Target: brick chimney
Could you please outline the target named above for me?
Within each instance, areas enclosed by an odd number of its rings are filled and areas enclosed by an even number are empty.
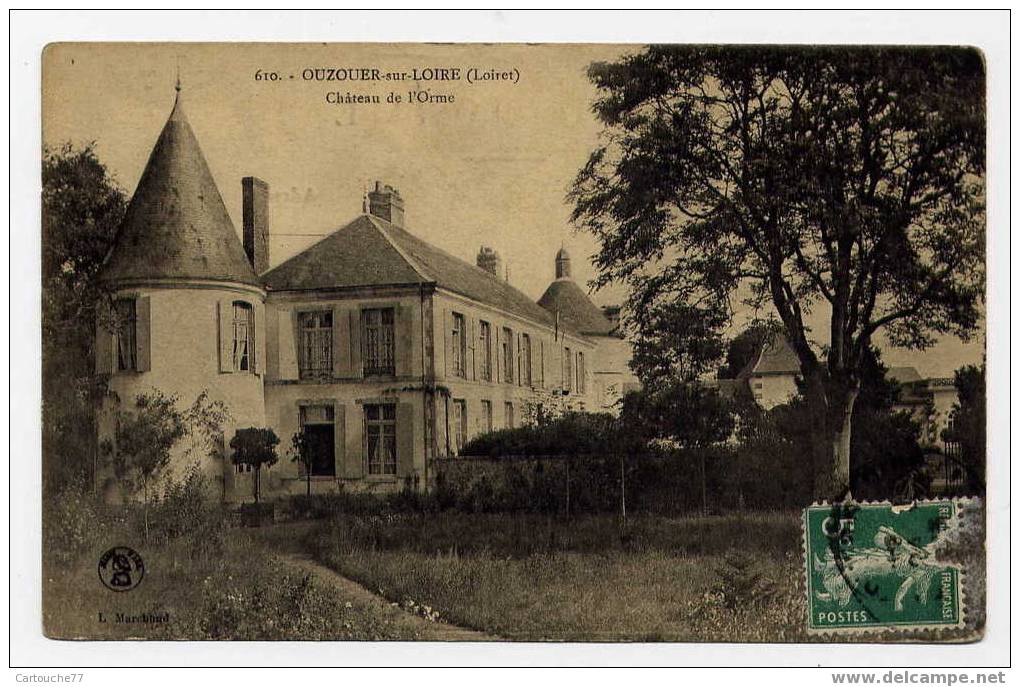
[[[249,176],[242,179],[242,217],[244,250],[257,275],[267,271],[269,267],[269,230],[268,205],[269,187],[267,183],[258,178]]]
[[[500,276],[501,259],[498,253],[490,247],[482,245],[477,255],[476,262],[477,266],[497,277]]]
[[[368,193],[369,211],[372,215],[379,217],[398,227],[404,228],[404,202],[400,195],[398,190],[388,185],[383,185],[380,181],[376,181],[374,190]]]

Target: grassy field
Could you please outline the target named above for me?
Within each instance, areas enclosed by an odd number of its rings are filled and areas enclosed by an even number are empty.
[[[331,585],[307,576],[302,570],[269,554],[244,530],[229,530],[222,550],[214,555],[191,558],[188,542],[180,541],[168,546],[135,546],[145,561],[147,572],[140,586],[128,592],[115,593],[102,586],[96,569],[100,550],[71,562],[48,560],[44,564],[43,617],[46,636],[59,639],[160,639],[389,640],[434,639],[426,624],[408,625],[399,611],[350,597]],[[118,622],[118,613],[127,618],[149,614],[166,622]]]
[[[447,621],[514,640],[735,641],[803,641],[804,602],[799,547],[799,524],[795,514],[780,514],[677,519],[633,518],[624,529],[611,517],[587,517],[565,522],[542,517],[442,513],[425,515],[341,516],[316,528],[305,540],[321,562],[394,601],[430,605]]]

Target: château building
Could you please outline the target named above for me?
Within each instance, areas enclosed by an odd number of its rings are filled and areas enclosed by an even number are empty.
[[[629,371],[630,348],[615,322],[608,320],[571,278],[569,255],[562,249],[555,259],[555,280],[537,303],[499,275],[499,256],[484,246],[472,265],[419,238],[405,218],[405,201],[396,189],[377,182],[358,213],[312,246],[270,268],[269,186],[253,176],[241,180],[243,241],[238,236],[184,111],[179,86],[174,108],[156,142],[100,276],[113,294],[119,325],[97,328],[97,370],[110,379],[98,426],[100,442],[117,450],[111,439],[117,411],[127,409],[137,396],[157,389],[187,404],[204,391],[229,410],[224,442],[240,427],[271,427],[280,438],[283,454],[295,433],[303,429],[314,452],[310,478],[313,492],[340,490],[389,491],[409,485],[420,490],[430,485],[431,460],[454,455],[476,434],[534,421],[539,414],[566,410],[613,410],[620,394],[636,381]],[[179,472],[196,459],[230,503],[251,498],[253,476],[234,467],[225,450],[201,455],[175,448],[171,469]],[[261,477],[266,496],[304,492],[306,480],[301,464],[284,459]],[[108,499],[124,498],[123,487],[107,472],[101,485]]]

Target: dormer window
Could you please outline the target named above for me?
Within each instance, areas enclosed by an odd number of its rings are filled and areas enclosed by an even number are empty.
[[[251,304],[241,301],[234,301],[233,306],[233,369],[240,372],[253,371],[255,333],[253,311]]]

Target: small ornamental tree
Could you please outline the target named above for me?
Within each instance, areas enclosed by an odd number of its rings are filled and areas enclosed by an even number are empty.
[[[176,406],[177,397],[165,395],[156,389],[152,393],[137,395],[134,410],[117,412],[116,449],[112,456],[112,463],[116,477],[136,489],[140,488],[143,496],[144,539],[148,542],[149,528],[149,512],[151,487],[169,465],[171,450],[189,432],[185,416]]]
[[[708,511],[706,447],[726,441],[735,429],[735,415],[730,403],[714,389],[693,381],[674,380],[627,394],[623,400],[619,424],[644,442],[656,440],[669,442],[685,449],[699,449],[702,508],[704,512]]]
[[[235,465],[250,465],[254,473],[254,481],[253,492],[255,503],[259,503],[260,497],[260,471],[263,466],[270,467],[278,461],[276,447],[279,443],[279,439],[272,429],[251,427],[237,430],[229,443],[232,452],[232,460]]]
[[[291,440],[291,447],[288,453],[291,457],[291,461],[302,465],[306,480],[306,494],[310,495],[310,491],[313,457],[308,441],[307,435],[303,429],[294,433]]]

